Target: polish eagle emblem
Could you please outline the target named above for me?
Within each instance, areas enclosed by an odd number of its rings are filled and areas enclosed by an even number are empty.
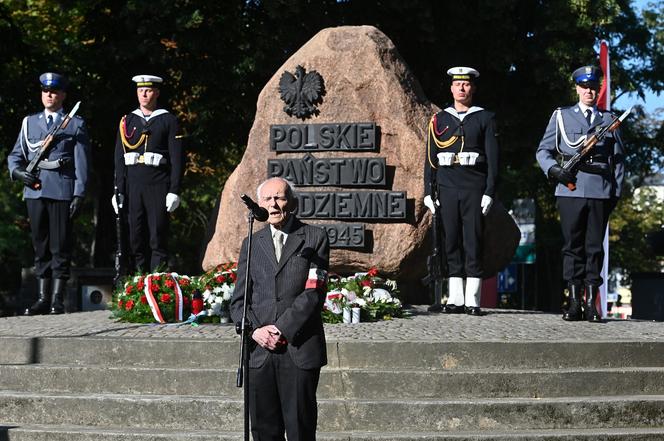
[[[322,101],[322,97],[325,93],[323,78],[317,71],[313,70],[307,73],[301,65],[298,65],[295,70],[295,75],[285,70],[279,81],[279,91],[282,99],[286,104],[284,111],[290,116],[294,116],[304,119],[319,112],[316,106]]]

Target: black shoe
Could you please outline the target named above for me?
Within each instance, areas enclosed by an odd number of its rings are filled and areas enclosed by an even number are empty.
[[[440,304],[434,304],[430,306],[427,309],[428,312],[437,313],[443,312],[444,310],[444,305]]]
[[[602,323],[601,310],[601,306],[597,303],[600,302],[599,290],[598,286],[588,284],[586,287],[586,308],[585,315],[588,322],[598,323]]]
[[[578,321],[582,320],[582,307],[583,287],[580,285],[574,285],[573,284],[569,285],[569,291],[568,308],[563,314],[562,319],[566,321]]]
[[[47,314],[50,310],[51,295],[50,290],[50,285],[51,279],[39,278],[38,281],[38,300],[31,306],[25,310],[24,315],[30,316]]]
[[[465,309],[465,313],[469,315],[475,316],[479,316],[483,315],[483,314],[480,307],[466,307]]]
[[[465,312],[465,306],[463,305],[447,304],[443,307],[443,312],[449,314],[461,314]]]
[[[67,281],[62,279],[54,279],[52,299],[50,313],[53,314],[63,314],[65,311],[64,302],[63,304],[64,295],[66,288]]]

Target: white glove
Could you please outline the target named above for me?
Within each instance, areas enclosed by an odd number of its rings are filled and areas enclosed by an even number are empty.
[[[119,210],[119,208],[122,208],[124,203],[124,195],[122,194],[118,194],[118,197],[116,201],[116,197],[115,193],[112,197],[111,202],[115,213],[118,214]]]
[[[481,201],[481,205],[482,213],[483,215],[487,215],[493,203],[493,199],[489,196],[487,195],[483,195]]]
[[[435,214],[436,210],[436,206],[437,206],[441,205],[437,201],[433,201],[430,195],[426,195],[423,200],[424,206],[428,207],[432,214]]]
[[[180,204],[180,200],[179,196],[173,193],[168,193],[166,197],[166,208],[168,213],[172,212],[176,209],[177,209]]]

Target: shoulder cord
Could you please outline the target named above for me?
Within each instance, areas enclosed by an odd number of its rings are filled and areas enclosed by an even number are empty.
[[[128,149],[132,150],[136,149],[145,141],[145,151],[147,151],[147,143],[149,135],[145,133],[141,134],[138,140],[134,145],[130,143],[127,138],[133,136],[135,129],[132,131],[131,135],[127,135],[126,130],[126,115],[121,118],[119,125],[119,130],[120,134],[124,152],[126,153]]]
[[[436,135],[440,135],[444,132],[438,133],[435,128],[436,114],[431,119],[429,125],[427,144],[427,153],[428,161],[435,170],[437,167],[431,163],[430,146],[431,140],[433,137],[434,142],[438,149],[444,149],[448,148],[454,144],[459,138],[457,135],[451,136],[449,140],[445,141],[439,141]],[[465,137],[461,135],[461,146],[459,152],[462,152],[465,144]]]
[[[563,154],[559,147],[559,133],[560,133],[564,142],[571,148],[575,150],[582,146],[585,141],[586,141],[587,135],[582,136],[575,142],[571,142],[567,136],[564,126],[561,110],[557,108],[556,113],[556,118],[557,122],[556,127],[556,136],[555,143],[556,149],[562,156]]]
[[[43,144],[43,140],[38,141],[35,143],[31,143],[28,138],[27,123],[28,117],[26,116],[23,120],[21,129],[25,143],[28,148],[30,152],[36,152]],[[24,152],[24,156],[26,156],[25,151]]]

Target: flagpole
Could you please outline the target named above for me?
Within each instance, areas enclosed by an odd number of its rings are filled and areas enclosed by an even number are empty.
[[[608,111],[611,109],[611,83],[609,55],[609,46],[606,40],[600,41],[600,63],[604,76],[604,84],[599,96],[598,107],[602,107]],[[608,277],[609,257],[609,224],[607,223],[603,239],[604,257],[603,266],[601,272],[603,283],[600,287],[601,311],[602,317],[606,317],[608,313],[607,308]]]

